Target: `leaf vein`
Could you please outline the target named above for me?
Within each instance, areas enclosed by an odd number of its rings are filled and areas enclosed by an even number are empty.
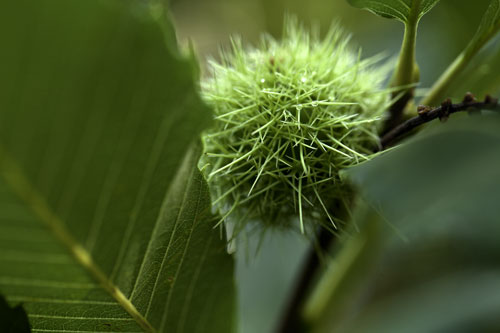
[[[93,261],[91,256],[73,237],[66,229],[65,225],[55,213],[53,212],[44,199],[33,187],[24,174],[22,170],[6,150],[0,144],[0,166],[2,166],[3,176],[12,189],[33,211],[38,217],[41,223],[44,223],[67,248],[81,266],[87,270],[100,284],[102,288],[108,292],[134,319],[146,332],[155,332],[155,330],[147,320],[140,314],[132,303],[107,277]]]
[[[179,219],[183,212],[185,208],[185,203],[187,199],[189,192],[190,185],[194,174],[195,168],[192,168],[188,182],[184,188],[183,196],[179,210],[175,220],[173,230],[170,236],[168,245],[162,259],[161,265],[155,280],[155,283],[152,290],[145,315],[146,319],[147,318],[152,302],[157,285],[162,271],[164,266],[165,260],[167,257],[179,223]],[[170,292],[169,295],[170,297]]]
[[[177,268],[174,278],[172,286],[169,292],[163,313],[160,325],[160,331],[164,331],[163,330],[169,309],[173,293],[175,289],[177,278],[184,261],[191,239],[196,224],[198,220],[200,201],[201,203],[201,195],[202,197],[201,189],[199,189],[196,202],[195,209],[195,215],[193,219],[192,227],[191,227],[187,241],[186,241],[181,260]],[[189,180],[193,179],[193,174],[195,169],[194,167]],[[186,193],[190,187],[190,182],[186,188]]]

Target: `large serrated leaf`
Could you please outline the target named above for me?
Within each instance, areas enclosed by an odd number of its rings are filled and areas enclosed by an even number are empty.
[[[34,332],[105,332],[109,331],[212,332],[230,332],[234,325],[233,260],[225,251],[225,245],[214,225],[206,184],[196,167],[199,151],[196,145],[198,134],[209,123],[210,113],[200,101],[192,77],[192,65],[182,58],[171,46],[167,47],[162,29],[147,13],[133,13],[125,6],[113,1],[17,0],[0,4],[0,199],[0,291],[11,305],[23,303]]]
[[[434,7],[440,0],[346,0],[353,6],[359,8],[366,9],[380,16],[399,20],[405,23],[412,21],[416,21]]]

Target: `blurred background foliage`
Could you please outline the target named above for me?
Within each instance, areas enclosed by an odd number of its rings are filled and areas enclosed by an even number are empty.
[[[335,21],[340,21],[347,31],[352,34],[353,45],[362,47],[364,57],[382,53],[389,59],[396,59],[403,35],[403,25],[399,22],[378,17],[368,12],[352,8],[343,0],[170,0],[170,6],[180,43],[186,45],[190,40],[194,45],[201,64],[203,75],[207,75],[206,59],[217,58],[220,49],[227,47],[231,36],[238,35],[249,45],[256,45],[262,33],[269,33],[278,39],[281,34],[284,17],[288,14],[295,15],[306,25],[318,25],[323,33]],[[239,332],[271,332],[276,328],[308,246],[306,241],[298,234],[268,233],[261,243],[257,241],[260,235],[249,237],[240,247],[246,250],[238,252],[236,277],[239,290]],[[417,45],[417,58],[421,72],[421,83],[418,94],[425,94],[425,89],[429,87],[464,48],[473,36],[490,0],[442,0],[420,23]],[[496,94],[500,93],[500,81],[495,70],[500,64],[500,47],[499,38],[495,38],[480,54],[477,59],[454,85],[450,95],[460,99],[466,91],[472,91],[481,96],[486,93]]]
[[[339,20],[348,32],[352,34],[354,44],[362,47],[364,57],[383,52],[392,58],[397,55],[403,35],[403,27],[400,22],[380,18],[368,12],[353,8],[344,0],[313,0],[307,1],[293,0],[172,0],[170,5],[180,42],[193,41],[202,63],[209,57],[217,57],[220,48],[227,46],[231,35],[238,35],[251,44],[257,43],[261,34],[266,32],[278,38],[281,34],[284,16],[288,13],[297,16],[303,23],[319,25],[322,31],[326,31],[333,21]],[[424,16],[420,24],[417,46],[417,57],[421,71],[421,88],[429,87],[433,82],[467,44],[475,32],[480,20],[488,5],[489,0],[442,0],[431,12]],[[482,69],[483,74],[487,71],[486,67]]]

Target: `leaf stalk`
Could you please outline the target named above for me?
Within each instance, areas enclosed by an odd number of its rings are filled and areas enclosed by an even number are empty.
[[[416,59],[416,40],[418,27],[418,23],[420,18],[418,10],[420,5],[418,3],[412,7],[408,21],[405,22],[405,27],[402,45],[396,69],[390,86],[394,88],[402,87],[399,89],[395,89],[392,94],[393,102],[389,109],[390,116],[386,122],[383,132],[385,133],[401,122],[402,115],[407,104],[413,99],[415,86],[419,79],[419,68]]]

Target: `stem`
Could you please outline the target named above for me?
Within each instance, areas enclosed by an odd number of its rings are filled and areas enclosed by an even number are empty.
[[[304,309],[304,318],[309,322],[316,322],[318,321],[330,302],[331,296],[337,292],[342,283],[343,277],[348,275],[352,270],[355,263],[363,251],[366,245],[366,235],[364,234],[355,238],[347,244],[346,248],[341,251],[335,261],[329,265],[328,269],[325,273],[324,278],[322,278],[308,300]]]
[[[303,331],[303,325],[301,315],[301,311],[304,300],[307,296],[313,280],[321,263],[318,253],[314,248],[310,248],[305,262],[301,270],[301,274],[294,288],[294,292],[282,319],[279,325],[277,332],[290,333],[298,333]],[[335,240],[334,234],[330,231],[322,227],[318,236],[318,245],[321,251],[329,248]]]
[[[462,52],[464,53],[461,53],[433,85],[429,93],[421,102],[421,104],[426,105],[433,105],[437,104],[439,100],[446,92],[451,84],[459,74],[463,71],[470,60],[474,54]]]
[[[373,212],[369,206],[362,204],[358,209],[358,216],[364,221],[362,230],[342,248],[334,260],[329,265],[328,269],[321,278],[305,305],[302,314],[306,322],[314,325],[314,332],[329,332],[344,331],[340,328],[345,319],[350,317],[359,302],[359,293],[354,292],[359,286],[365,284],[370,275],[369,272],[374,269],[380,246],[380,239],[378,235],[383,224],[379,216]]]
[[[462,102],[457,104],[452,104],[450,99],[445,100],[440,106],[433,109],[424,106],[420,106],[418,111],[419,115],[406,121],[393,129],[382,137],[381,142],[382,150],[395,143],[402,137],[417,127],[438,118],[445,121],[449,115],[455,113],[462,111],[483,110],[500,111],[500,106],[497,99],[487,96],[485,98],[483,102],[477,102],[472,94],[468,93]]]
[[[391,83],[391,87],[401,87],[401,89],[397,89],[392,93],[393,103],[389,109],[390,116],[386,122],[383,132],[383,134],[401,122],[402,116],[407,103],[412,100],[414,93],[414,84],[419,81],[419,73],[418,66],[416,62],[416,39],[419,19],[418,12],[418,4],[412,8],[408,20],[405,25],[404,37],[396,70]]]
[[[496,23],[488,22],[492,17],[497,15],[498,6],[494,6],[492,1],[485,14],[476,34],[472,40],[434,84],[429,93],[420,103],[424,105],[434,105],[445,95],[451,84],[466,67],[471,60],[500,30],[500,24],[497,19]],[[482,24],[490,25],[489,28],[485,28]]]
[[[414,75],[414,70],[416,66],[416,58],[415,54],[416,48],[417,22],[409,22],[405,24],[405,30],[403,39],[403,43],[401,49],[397,67],[395,75],[393,79],[392,86],[396,87],[408,85],[412,84],[416,82]],[[413,88],[404,88],[401,90],[407,90]],[[398,94],[398,92],[392,94]]]
[[[292,295],[279,323],[279,326],[276,332],[289,333],[295,333],[304,332],[305,330],[302,314],[304,303],[312,289],[320,271],[326,265],[324,254],[328,252],[338,239],[335,232],[325,227],[320,227],[314,240],[314,245],[310,247],[308,254],[300,271],[301,272],[293,288]],[[341,219],[345,218],[346,220],[350,217],[351,205],[354,199],[352,196],[350,200],[342,201],[338,201],[333,204],[337,216]]]

